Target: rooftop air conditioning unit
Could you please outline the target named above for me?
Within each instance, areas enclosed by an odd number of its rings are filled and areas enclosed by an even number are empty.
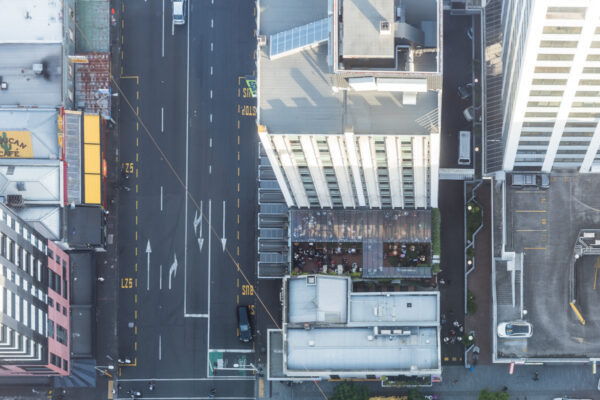
[[[22,195],[17,195],[13,194],[7,196],[7,205],[11,207],[18,208],[20,208],[24,206],[24,200]]]
[[[34,63],[32,68],[34,73],[38,75],[39,75],[43,73],[43,64],[39,63],[36,63],[35,65]]]
[[[387,21],[381,21],[380,24],[380,34],[383,35],[390,35],[391,33],[391,24]]]

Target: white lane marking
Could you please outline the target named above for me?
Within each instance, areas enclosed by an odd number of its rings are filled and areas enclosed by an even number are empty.
[[[176,259],[176,254],[174,254],[174,260],[170,267],[169,272],[169,290],[171,290],[172,286],[172,277],[176,275],[178,264],[177,257]]]
[[[214,49],[213,42],[212,41],[210,46],[211,48],[211,53]]]
[[[198,231],[198,227],[201,223],[202,217],[201,213],[199,216],[197,209],[195,212],[193,224],[194,228],[194,232],[196,235]]]
[[[210,73],[212,77],[213,74],[213,66],[210,67]]]
[[[212,148],[212,138],[210,138],[209,141],[209,147]]]
[[[185,198],[184,213],[184,292],[184,316],[187,312],[187,249],[188,231],[187,227],[188,221],[188,206],[189,174],[189,127],[190,123],[189,114],[189,94],[190,90],[189,86],[190,76],[190,30],[191,20],[190,15],[191,5],[191,1],[187,3],[188,7],[187,40],[186,79],[186,128],[185,163],[185,187],[184,194]]]
[[[158,352],[158,360],[161,360],[162,358],[162,338],[159,334]]]
[[[163,58],[164,56],[164,38],[165,34],[164,23],[165,17],[164,13],[165,9],[165,0],[163,0],[162,3],[162,41],[161,54]]]
[[[227,240],[225,236],[225,229],[226,205],[226,201],[223,201],[223,231],[222,229],[223,234],[221,240],[223,251],[225,251],[226,246],[226,242]]]
[[[161,186],[160,189],[160,211],[163,211],[163,186]]]
[[[214,19],[211,19],[211,28],[214,28]]]
[[[213,91],[211,88],[210,93],[210,97],[212,100],[213,96]]]
[[[209,352],[213,352],[232,353],[254,353],[255,351],[256,350],[248,349],[209,349]]]
[[[209,175],[213,174],[212,173],[212,165],[209,165]]]
[[[208,240],[208,273],[207,280],[208,286],[207,290],[208,304],[208,313],[209,317],[207,319],[207,332],[206,336],[207,340],[207,349],[211,348],[210,347],[210,322],[211,300],[211,243],[211,239],[213,235],[209,231]],[[212,228],[212,202],[209,198],[208,217],[208,226]],[[209,372],[211,367],[210,362],[210,354],[211,353],[207,352],[207,367],[206,372],[208,377]]]
[[[208,314],[185,314],[184,317],[203,318],[208,318]]]
[[[209,116],[210,122],[211,124],[213,121],[213,115],[211,112]]]
[[[162,265],[160,265],[159,272],[159,289],[162,290]]]
[[[198,240],[199,250],[201,253],[203,246],[204,241],[203,234],[203,226],[202,219],[204,214],[203,213],[203,202],[201,199],[200,204],[200,214],[198,218],[198,222],[196,224],[196,219],[194,222],[195,226],[195,230],[196,232],[196,228],[199,224],[199,235]]]
[[[164,132],[164,107],[161,107],[161,132]]]
[[[148,240],[146,249],[147,257],[147,290],[149,290],[150,274],[150,255],[152,251],[151,248],[150,241]]]

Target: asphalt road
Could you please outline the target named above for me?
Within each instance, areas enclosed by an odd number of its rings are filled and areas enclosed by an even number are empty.
[[[249,0],[192,0],[187,2],[187,23],[181,26],[172,26],[171,0],[123,0],[122,69],[119,82],[122,90],[119,125],[120,135],[119,160],[128,177],[123,177],[119,207],[119,257],[120,279],[118,327],[120,357],[132,362],[119,368],[120,398],[128,388],[145,391],[148,380],[156,383],[156,390],[143,398],[207,396],[210,387],[218,388],[217,397],[253,398],[255,382],[251,364],[255,362],[253,344],[242,344],[238,339],[236,309],[238,303],[254,307],[256,183],[257,140],[254,101],[245,82],[255,74],[255,3]]]

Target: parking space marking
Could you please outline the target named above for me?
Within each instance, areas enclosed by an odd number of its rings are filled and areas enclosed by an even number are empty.
[[[545,213],[548,211],[546,210],[517,210],[514,212],[521,213]]]
[[[516,232],[545,232],[548,230],[544,229],[517,229]]]
[[[546,247],[524,247],[524,250],[546,250]]]

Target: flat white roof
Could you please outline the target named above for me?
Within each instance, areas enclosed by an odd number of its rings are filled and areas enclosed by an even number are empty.
[[[394,58],[394,0],[345,0],[342,7],[344,24],[343,25],[343,39],[342,43],[343,49],[342,53],[344,57],[371,58],[371,57],[382,58]],[[380,34],[380,23],[386,22],[390,30],[388,33]]]
[[[0,109],[0,132],[9,131],[26,131],[30,133],[32,151],[34,159],[56,160],[59,158],[58,133],[58,111],[55,109]]]
[[[300,328],[287,330],[286,365],[288,375],[307,376],[314,375],[315,371],[327,371],[331,374],[336,372],[353,371],[360,371],[364,373],[370,371],[380,372],[385,371],[410,371],[418,375],[420,370],[438,370],[440,365],[437,334],[437,328],[431,328],[410,328],[405,336],[394,336],[391,341],[387,335],[373,336],[373,329],[365,328],[316,328],[308,330]]]
[[[317,322],[338,323],[345,323],[347,320],[347,310],[348,280],[335,277],[331,277],[320,275],[313,275],[309,276],[303,276],[289,280],[288,322],[293,323]],[[314,279],[314,283],[309,283],[309,278]]]
[[[437,293],[431,292],[390,292],[388,293],[352,293],[350,297],[350,315],[349,324],[363,324],[368,323],[379,326],[386,325],[406,325],[429,326],[437,326],[439,313]]]
[[[34,44],[18,44],[0,43],[0,75],[2,79],[8,86],[6,90],[0,90],[0,106],[36,106],[57,107],[61,105],[62,95],[62,43]],[[43,68],[40,74],[34,70],[34,64],[42,64]]]
[[[62,43],[63,39],[63,21],[62,0],[0,0],[0,43]]]

